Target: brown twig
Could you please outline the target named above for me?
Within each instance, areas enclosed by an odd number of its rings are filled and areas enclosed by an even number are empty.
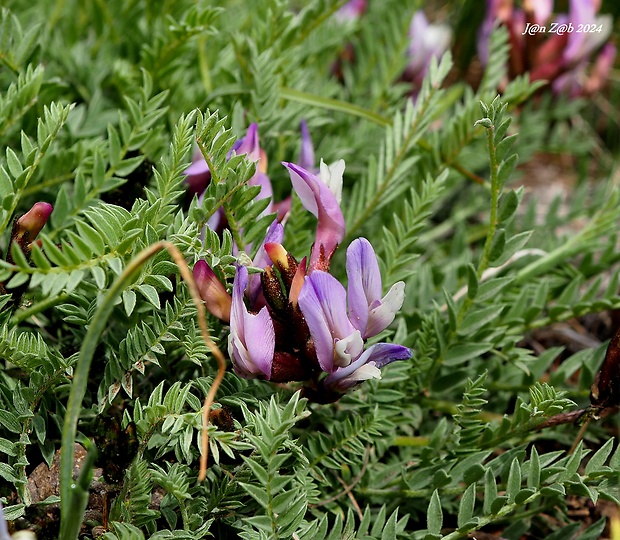
[[[179,268],[180,274],[187,285],[197,310],[197,318],[202,337],[218,364],[218,372],[205,399],[203,409],[203,421],[201,437],[201,453],[200,466],[198,480],[202,481],[206,478],[207,470],[207,463],[209,448],[208,426],[210,410],[213,403],[218,389],[224,377],[226,370],[226,362],[223,354],[218,346],[212,339],[209,332],[206,320],[205,309],[192,273],[179,249],[171,243],[166,241],[162,241],[161,245],[166,248]]]
[[[536,431],[564,424],[574,423],[585,415],[592,415],[589,417],[598,419],[603,418],[618,411],[617,405],[596,410],[591,408],[582,409],[556,415],[549,418],[534,428]]]

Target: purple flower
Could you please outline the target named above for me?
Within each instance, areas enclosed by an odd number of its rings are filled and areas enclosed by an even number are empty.
[[[275,345],[275,334],[273,322],[266,307],[264,307],[256,314],[250,313],[244,303],[244,293],[248,283],[248,272],[246,267],[240,266],[237,270],[233,284],[232,307],[230,317],[230,332],[228,344],[228,351],[236,373],[243,378],[253,378],[260,377],[269,380],[271,376]]]
[[[338,369],[324,379],[323,385],[327,388],[340,393],[344,393],[352,387],[368,379],[381,379],[380,368],[396,360],[405,360],[410,359],[412,355],[411,350],[406,347],[400,345],[384,343],[378,343],[368,348],[360,357],[353,361],[348,366]]]
[[[404,299],[404,283],[400,282],[394,285],[385,297],[381,300],[381,279],[375,253],[368,240],[361,238],[354,241],[347,251],[347,272],[349,279],[347,313],[347,293],[338,280],[328,273],[318,270],[307,276],[300,292],[298,302],[307,323],[321,369],[329,374],[320,384],[327,391],[341,393],[363,380],[381,377],[379,368],[393,361],[411,358],[411,352],[408,348],[398,345],[384,343],[376,344],[364,350],[365,339],[379,333],[392,322]]]
[[[339,243],[344,239],[345,231],[345,224],[343,215],[339,205],[342,188],[342,174],[344,170],[344,160],[340,161],[330,167],[321,162],[321,177],[319,178],[302,167],[291,163],[283,162],[284,166],[288,169],[293,187],[305,208],[318,218],[315,241],[312,248],[309,264],[309,273],[316,269],[323,270],[328,270],[330,260]]]
[[[401,281],[393,285],[387,294],[382,299],[382,282],[376,255],[372,246],[366,238],[358,238],[352,242],[347,251],[346,267],[348,279],[348,312],[349,318],[355,328],[361,332],[362,337],[366,339],[379,333],[389,326],[402,306],[404,299],[404,290],[405,284]]]
[[[256,174],[247,182],[252,186],[261,186],[261,191],[256,199],[271,198],[273,193],[271,183],[266,173],[267,167],[267,158],[265,152],[260,148],[259,144],[258,125],[254,123],[249,126],[245,136],[237,140],[229,153],[228,158],[232,157],[232,151],[237,155],[245,154],[248,160],[258,162]],[[211,174],[205,159],[199,152],[194,155],[192,164],[183,172],[187,177],[188,188],[191,194],[202,194],[211,180]]]
[[[364,14],[367,8],[367,0],[350,0],[337,11],[335,15],[337,20],[342,23],[348,21],[354,21]]]
[[[433,24],[429,23],[423,11],[417,11],[413,16],[409,30],[410,45],[408,51],[408,64],[405,73],[405,78],[413,82],[414,86],[419,89],[431,63],[433,57],[438,59],[447,51],[450,46],[451,38],[451,31],[449,27],[445,25]]]
[[[364,341],[360,330],[354,327],[347,315],[346,295],[344,287],[330,274],[320,271],[316,271],[307,277],[299,295],[299,305],[307,323],[314,345],[319,365],[329,375],[320,383],[326,390],[342,393],[359,382],[372,378],[380,378],[379,368],[393,361],[411,358],[411,352],[408,348],[398,345],[384,343],[376,344],[364,351]]]
[[[506,26],[509,34],[510,48],[508,76],[512,78],[528,72],[532,81],[542,80],[549,81],[555,93],[565,93],[572,96],[592,94],[604,84],[609,72],[607,66],[613,63],[612,49],[605,44],[613,26],[611,16],[596,16],[601,3],[596,0],[569,0],[569,14],[558,14],[553,22],[560,27],[571,25],[575,31],[549,33],[544,39],[541,32],[536,32],[536,27],[547,27],[553,11],[553,0],[524,0],[522,9],[515,9],[513,0],[487,0],[487,10],[485,19],[479,33],[478,44],[478,55],[483,65],[488,62],[488,47],[492,30],[497,21]],[[587,32],[577,31],[581,26],[599,30]],[[593,59],[594,65],[588,69]],[[499,89],[506,85],[505,80]]]

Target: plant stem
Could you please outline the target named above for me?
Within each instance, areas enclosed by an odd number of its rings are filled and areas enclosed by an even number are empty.
[[[497,161],[496,150],[494,139],[495,131],[494,126],[486,128],[487,134],[487,140],[489,155],[490,170],[491,190],[491,203],[489,225],[481,259],[477,269],[477,275],[479,280],[489,264],[489,257],[492,244],[497,229],[498,221],[498,206],[500,190],[498,175],[499,166]]]

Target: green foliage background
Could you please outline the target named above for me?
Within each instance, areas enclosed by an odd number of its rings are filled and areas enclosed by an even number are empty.
[[[570,354],[556,346],[534,353],[523,339],[533,331],[571,318],[619,309],[618,193],[613,184],[614,160],[581,115],[588,103],[552,97],[522,78],[509,83],[500,101],[494,101],[509,49],[504,30],[493,34],[490,62],[476,91],[463,82],[444,83],[454,68],[449,54],[433,65],[414,103],[408,85],[397,81],[405,66],[409,20],[421,3],[398,0],[369,1],[369,12],[358,21],[338,25],[333,15],[345,1],[232,0],[225,2],[115,0],[99,1],[62,0],[31,3],[7,0],[0,17],[0,244],[5,255],[13,219],[39,200],[51,202],[55,209],[30,262],[16,254],[15,265],[0,261],[0,277],[9,293],[0,297],[0,491],[7,519],[19,526],[36,521],[42,506],[58,504],[58,497],[32,502],[26,478],[39,463],[51,464],[59,445],[72,376],[83,338],[106,291],[140,249],[165,238],[180,248],[190,264],[204,257],[223,278],[233,276],[232,238],[244,246],[261,238],[271,218],[256,219],[264,207],[245,183],[256,167],[240,156],[227,161],[226,152],[251,122],[258,122],[277,201],[291,192],[283,161],[295,161],[299,152],[299,121],[307,119],[319,158],[347,160],[343,199],[348,243],[362,234],[371,240],[380,258],[385,285],[405,279],[407,300],[391,329],[377,337],[412,347],[414,359],[385,367],[382,380],[370,382],[332,406],[310,404],[291,388],[226,375],[216,401],[234,416],[233,431],[211,427],[211,462],[206,482],[197,483],[202,401],[217,370],[196,326],[196,311],[170,257],[162,252],[144,265],[117,305],[95,354],[78,429],[83,444],[96,435],[96,426],[118,421],[120,433],[134,422],[137,455],[122,472],[109,514],[108,539],[172,538],[325,539],[459,538],[488,525],[499,527],[504,538],[569,538],[581,525],[568,515],[567,495],[619,502],[620,452],[615,441],[615,419],[591,425],[575,451],[567,454],[579,428],[572,425],[538,429],[549,417],[588,405],[588,392],[605,353],[605,343]],[[578,183],[564,210],[557,199],[537,222],[535,198],[524,204],[517,163],[527,163],[539,151],[570,155],[578,169]],[[196,138],[214,173],[202,206],[187,199],[183,172],[191,160]],[[297,257],[308,254],[314,225],[295,200],[283,244]],[[198,235],[209,217],[224,203],[232,233]],[[349,43],[355,47],[355,62],[341,61],[342,81],[333,76],[334,64]],[[210,319],[211,332],[225,350],[227,327]],[[597,538],[606,523],[600,520],[581,533],[581,538]],[[336,276],[344,278],[343,249],[331,265]],[[29,289],[17,307],[10,292],[27,283]],[[597,155],[597,180],[588,181],[592,154]],[[555,517],[553,531],[541,516]]]

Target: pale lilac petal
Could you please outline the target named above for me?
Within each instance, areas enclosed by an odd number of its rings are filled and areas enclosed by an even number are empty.
[[[345,236],[345,224],[343,215],[335,195],[328,186],[311,173],[295,164],[283,162],[283,164],[289,171],[292,184],[304,207],[318,218],[316,233],[316,239],[312,250],[309,267],[312,271],[322,258],[322,254],[328,261],[333,252]]]
[[[341,23],[348,21],[354,21],[358,19],[366,11],[367,5],[367,0],[350,0],[337,11],[335,15],[336,19]]]
[[[596,24],[602,27],[603,32],[571,32],[568,36],[568,42],[563,54],[564,61],[567,66],[578,64],[588,58],[590,54],[602,46],[607,39],[611,31],[613,24],[611,17],[595,17],[599,7],[599,2],[596,0],[570,0],[569,5],[569,13],[570,21],[575,28],[581,25]]]
[[[288,169],[294,191],[298,196],[304,208],[318,218],[319,211],[317,202],[320,196],[319,180],[311,173],[295,164],[285,162],[281,163]]]
[[[335,340],[334,351],[334,362],[337,367],[345,367],[349,365],[361,355],[364,349],[364,342],[359,330],[355,330],[351,335],[339,340]]]
[[[248,128],[246,135],[241,139],[238,147],[234,148],[237,155],[246,154],[247,159],[251,161],[258,161],[260,158],[260,151],[258,131],[258,126],[256,123],[252,123]]]
[[[201,157],[195,161],[182,173],[188,176],[207,173],[211,173],[205,159]]]
[[[375,308],[371,303],[367,326],[363,337],[368,338],[376,335],[382,331],[390,325],[394,319],[396,314],[402,307],[404,300],[404,293],[405,283],[401,281],[393,285]]]
[[[248,182],[248,186],[259,186],[262,190],[256,195],[255,200],[261,200],[266,198],[273,199],[273,190],[271,182],[268,176],[261,172],[257,172]],[[261,215],[266,215],[267,213],[271,213],[271,203]]]
[[[346,268],[348,280],[348,290],[347,288],[349,318],[354,327],[362,333],[363,337],[367,337],[366,332],[369,314],[369,306],[376,301],[380,301],[382,292],[382,283],[377,258],[370,242],[364,238],[358,238],[352,242],[347,250],[346,259]]]
[[[373,379],[381,379],[381,370],[372,363],[362,365],[349,374],[338,377],[339,373],[326,377],[324,384],[327,388],[343,393],[352,387],[366,380]]]
[[[372,346],[368,349],[355,361],[348,366],[343,368],[339,368],[327,377],[324,381],[325,386],[339,391],[343,391],[360,381],[370,378],[380,378],[380,374],[376,373],[378,369],[396,360],[405,360],[411,358],[412,354],[410,349],[400,345],[384,343],[380,343]]]
[[[244,292],[248,282],[248,275],[247,268],[242,266],[237,269],[233,286],[233,294],[230,321],[229,352],[237,373],[244,377],[251,378],[261,375],[268,379],[270,378],[275,346],[275,335],[273,323],[266,307],[260,310],[258,314],[249,313],[243,301]]]
[[[421,10],[415,13],[412,19],[409,31],[410,43],[408,51],[408,64],[406,70],[407,77],[412,80],[416,85],[420,85],[427,71],[433,57],[439,59],[446,51],[449,48],[452,37],[451,30],[447,25],[435,24],[430,24]]]
[[[309,133],[307,124],[305,120],[301,120],[301,148],[298,163],[300,167],[309,171],[315,170],[315,156],[313,144]]]
[[[351,325],[346,313],[346,295],[344,287],[330,274],[320,271],[316,271],[307,276],[299,295],[298,303],[305,318],[313,340],[320,366],[324,371],[331,373],[334,369],[334,343],[336,339],[342,339],[346,338],[355,332],[355,328]]]

